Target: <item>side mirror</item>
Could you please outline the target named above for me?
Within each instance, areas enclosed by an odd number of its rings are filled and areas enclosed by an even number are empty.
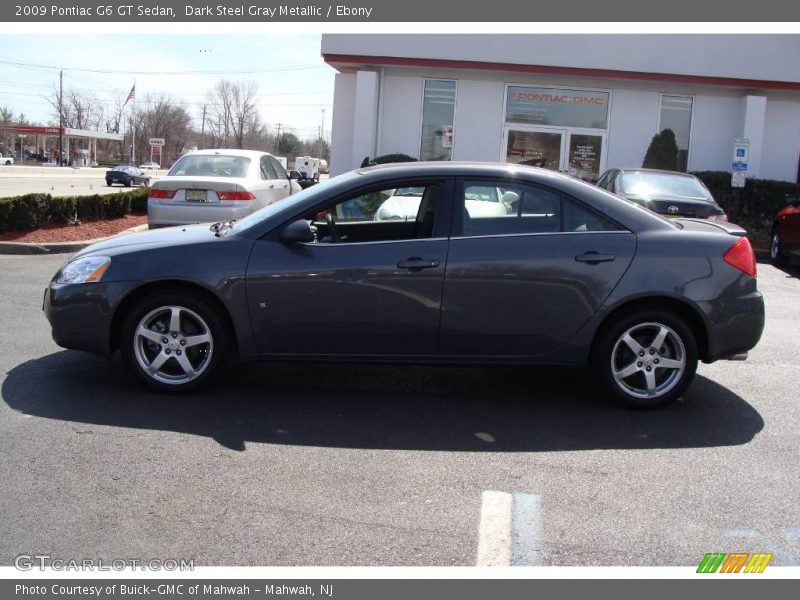
[[[301,179],[301,175],[298,171],[294,170],[293,170],[289,172],[289,177],[290,181],[292,179],[299,180]]]
[[[308,222],[304,219],[299,219],[287,225],[279,235],[279,240],[284,243],[309,243],[314,241],[314,234]]]

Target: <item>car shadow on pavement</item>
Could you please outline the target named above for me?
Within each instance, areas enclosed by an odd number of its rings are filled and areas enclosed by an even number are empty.
[[[342,448],[471,451],[537,451],[711,447],[745,444],[751,440],[765,425],[760,415],[747,401],[715,382],[699,375],[683,399],[660,411],[634,411],[620,408],[605,398],[591,374],[581,369],[530,367],[474,367],[341,364],[299,364],[253,363],[226,370],[213,385],[190,396],[172,396],[147,392],[125,374],[120,358],[105,359],[68,351],[62,351],[20,364],[9,371],[2,387],[2,398],[12,409],[31,416],[95,425],[170,431],[211,437],[227,448],[244,451],[248,442]]]

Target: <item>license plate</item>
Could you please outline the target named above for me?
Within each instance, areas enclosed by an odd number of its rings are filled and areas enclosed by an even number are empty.
[[[185,190],[185,200],[191,202],[207,202],[207,190]]]

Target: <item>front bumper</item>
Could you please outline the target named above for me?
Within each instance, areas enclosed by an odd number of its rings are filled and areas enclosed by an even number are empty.
[[[61,347],[104,355],[111,354],[111,328],[116,300],[122,297],[127,285],[123,283],[95,283],[68,285],[51,282],[44,293],[43,310],[51,326],[53,340]]]

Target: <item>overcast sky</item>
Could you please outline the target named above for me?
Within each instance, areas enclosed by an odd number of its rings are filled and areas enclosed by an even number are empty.
[[[166,93],[186,106],[199,128],[203,102],[207,91],[222,77],[235,81],[252,80],[258,84],[259,108],[262,119],[273,130],[276,123],[281,123],[302,138],[317,138],[324,108],[326,139],[330,134],[334,71],[320,59],[320,34],[302,35],[123,35],[0,35],[0,61],[31,63],[64,68],[64,89],[72,87],[91,92],[112,108],[114,91],[128,93],[135,80],[137,101],[140,107],[148,94]],[[26,115],[32,121],[48,123],[57,118],[45,97],[58,82],[58,70],[0,63],[0,103]],[[124,73],[99,73],[71,69],[128,71]],[[212,75],[188,71],[214,71]],[[176,28],[191,27],[187,24],[176,24]],[[148,72],[134,74],[129,71]]]

